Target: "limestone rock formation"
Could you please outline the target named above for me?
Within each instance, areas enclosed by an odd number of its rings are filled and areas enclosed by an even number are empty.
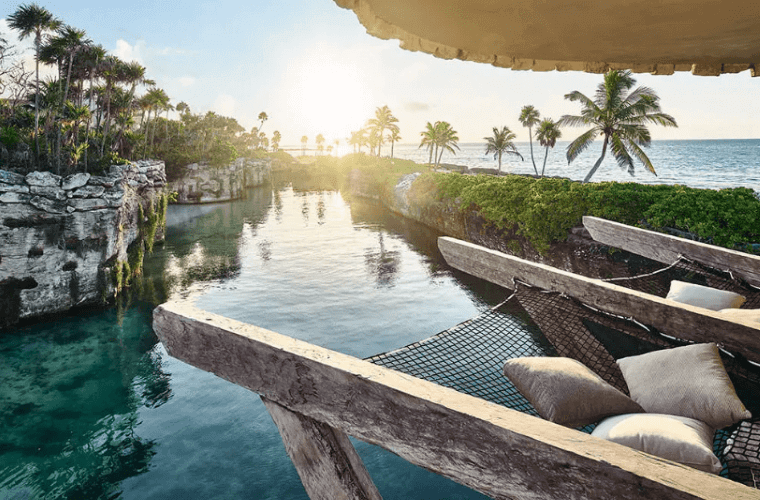
[[[46,172],[33,172],[25,176],[0,169],[0,327],[12,324],[21,319],[65,311],[73,307],[98,302],[113,296],[117,289],[112,268],[128,260],[130,246],[142,245],[142,229],[153,214],[165,204],[166,177],[163,162],[143,161],[134,164],[111,166],[107,176],[92,176],[88,174],[75,174],[65,178]],[[163,231],[156,231],[156,238],[162,238]]]
[[[257,186],[264,184],[270,176],[272,160],[267,158],[261,159],[253,159],[239,158],[233,163],[225,167],[215,167],[204,163],[188,165],[185,169],[185,175],[179,179],[170,183],[168,189],[177,192],[177,203],[184,204],[207,203],[226,201],[241,198],[244,194],[245,188]]]

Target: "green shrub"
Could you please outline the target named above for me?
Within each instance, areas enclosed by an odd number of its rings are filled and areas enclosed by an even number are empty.
[[[543,254],[549,250],[551,243],[566,239],[570,229],[581,224],[583,215],[592,215],[627,224],[663,230],[669,227],[693,233],[701,239],[729,248],[744,247],[746,243],[760,241],[760,202],[752,189],[746,188],[723,189],[719,191],[675,186],[609,182],[590,184],[555,178],[534,179],[530,177],[513,175],[501,177],[430,173],[419,177],[417,191],[432,192],[435,199],[450,203],[459,202],[460,211],[475,210],[488,222],[501,229],[513,230],[528,240],[538,252]]]

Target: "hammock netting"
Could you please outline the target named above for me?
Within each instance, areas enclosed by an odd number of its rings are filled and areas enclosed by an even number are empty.
[[[504,302],[480,315],[429,338],[392,351],[367,358],[370,362],[448,387],[538,417],[537,411],[502,373],[503,362],[511,358],[530,356],[561,356],[573,358],[583,363],[612,385],[628,395],[628,389],[616,360],[623,357],[685,345],[689,342],[664,335],[633,320],[613,316],[589,307],[566,296],[516,282],[514,294]],[[760,368],[740,356],[722,351],[723,362],[739,396],[754,418],[715,432],[714,451],[724,465],[721,475],[755,488],[760,488]],[[682,258],[673,264],[660,270],[632,277],[607,280],[621,286],[664,297],[673,279],[736,292],[748,298],[742,308],[760,308],[760,290],[728,274]],[[592,424],[579,430],[590,433],[596,425]]]

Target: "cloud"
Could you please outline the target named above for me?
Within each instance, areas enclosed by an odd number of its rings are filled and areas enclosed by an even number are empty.
[[[231,96],[226,94],[220,94],[216,99],[212,107],[215,112],[221,115],[226,116],[234,116],[237,108],[237,103],[235,99]]]
[[[188,87],[194,84],[196,80],[194,77],[186,76],[184,76],[177,79],[179,83],[182,87]]]
[[[116,48],[113,53],[122,60],[128,62],[135,61],[140,64],[144,64],[142,54],[142,52],[145,47],[145,41],[138,41],[134,46],[122,39],[118,39],[116,43]]]
[[[412,113],[428,111],[430,109],[430,105],[426,103],[416,102],[406,102],[403,106],[405,111],[412,112]]]

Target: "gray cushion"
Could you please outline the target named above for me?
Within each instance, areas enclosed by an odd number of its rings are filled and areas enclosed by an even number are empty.
[[[744,419],[751,418],[751,414],[740,401],[723,365],[717,346],[713,343],[707,343],[662,350],[617,360],[629,389],[632,399],[641,405],[647,412],[678,415],[703,421],[715,429],[726,427]]]
[[[507,360],[504,366],[504,373],[516,387],[530,402],[542,417],[556,423],[573,427],[579,427],[593,423],[609,415],[642,412],[642,408],[630,398],[609,384],[583,364],[570,358],[554,357],[526,357]]]
[[[721,462],[712,451],[714,432],[708,425],[698,420],[665,414],[646,413],[642,414],[621,415],[610,417],[602,421],[593,431],[592,435],[602,438],[663,458],[696,468],[703,471],[718,474],[722,468]]]

